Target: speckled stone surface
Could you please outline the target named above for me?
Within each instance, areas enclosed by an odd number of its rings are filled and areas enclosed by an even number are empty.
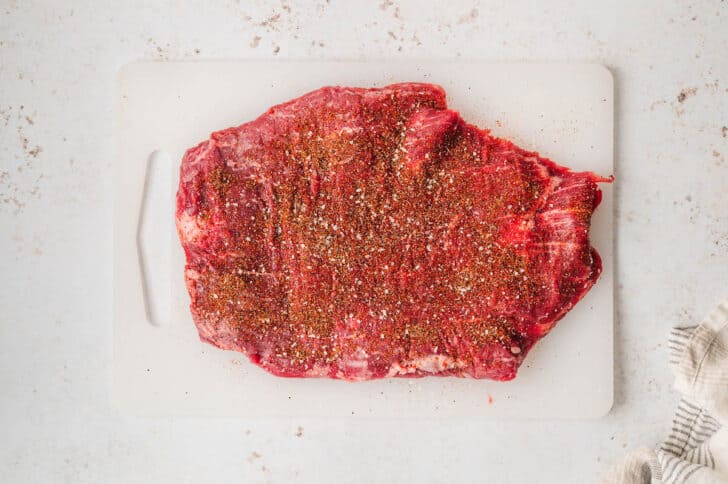
[[[728,261],[728,57],[728,2],[604,2],[591,6],[562,2],[448,2],[448,7],[423,7],[421,2],[216,2],[154,2],[134,7],[115,2],[4,2],[0,8],[0,269],[3,279],[0,294],[0,422],[5,436],[0,451],[0,471],[5,482],[486,482],[589,482],[632,447],[655,444],[665,435],[677,396],[672,390],[665,341],[670,326],[697,321],[725,294]],[[233,420],[127,418],[111,414],[108,395],[111,354],[111,185],[113,80],[118,66],[136,59],[287,58],[415,58],[419,57],[481,59],[489,61],[591,61],[606,64],[615,75],[617,246],[616,403],[608,417],[592,422],[526,421],[295,419]]]

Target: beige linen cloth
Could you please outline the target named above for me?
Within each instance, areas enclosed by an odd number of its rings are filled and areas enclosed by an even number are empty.
[[[666,440],[655,450],[643,449],[634,452],[618,465],[603,479],[603,483],[629,484],[728,483],[728,300],[724,300],[698,327],[674,328],[669,338],[670,361],[676,375],[675,388],[683,395],[672,421],[672,429]]]

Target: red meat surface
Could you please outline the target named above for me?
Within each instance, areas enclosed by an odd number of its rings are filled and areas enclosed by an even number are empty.
[[[177,230],[186,254],[185,280],[191,299],[191,311],[201,339],[218,347],[244,353],[256,364],[276,375],[290,377],[326,377],[353,380],[434,375],[512,380],[527,353],[584,295],[599,277],[602,262],[588,240],[590,217],[602,197],[596,183],[610,181],[591,173],[577,173],[464,122],[457,112],[447,109],[444,90],[432,84],[403,83],[376,89],[325,87],[273,108],[252,122],[218,132],[183,155],[176,211]]]

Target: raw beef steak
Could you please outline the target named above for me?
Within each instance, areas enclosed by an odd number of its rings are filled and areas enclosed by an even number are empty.
[[[192,314],[202,340],[218,347],[245,353],[254,363],[279,376],[361,380],[395,376],[447,375],[512,380],[527,353],[587,292],[601,273],[601,261],[587,238],[591,214],[602,198],[596,182],[610,181],[591,173],[575,173],[464,122],[457,112],[447,109],[444,90],[435,85],[404,83],[377,89],[326,87],[272,108],[255,121],[211,134],[210,139],[187,151],[182,162],[176,214],[177,229],[186,254],[185,274]]]

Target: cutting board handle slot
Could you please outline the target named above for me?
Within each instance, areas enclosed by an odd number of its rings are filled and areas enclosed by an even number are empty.
[[[171,292],[170,267],[171,263],[170,244],[170,234],[175,233],[172,225],[174,205],[171,183],[172,164],[170,154],[157,149],[148,156],[143,191],[138,221],[136,239],[137,249],[147,322],[153,326],[158,327],[165,325],[170,319],[171,309]]]

